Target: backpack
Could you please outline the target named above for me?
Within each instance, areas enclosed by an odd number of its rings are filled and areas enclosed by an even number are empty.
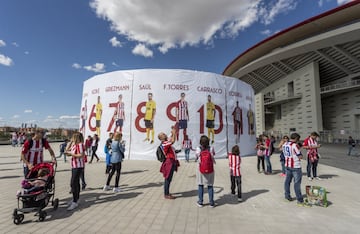
[[[210,151],[207,149],[200,151],[200,162],[199,169],[202,174],[209,174],[213,172],[214,171],[213,164],[213,160]]]
[[[162,145],[160,144],[157,149],[156,154],[158,161],[163,162],[165,161],[166,157],[164,152],[163,149]]]

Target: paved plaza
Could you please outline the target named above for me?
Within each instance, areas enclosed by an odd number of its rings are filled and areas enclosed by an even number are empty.
[[[243,203],[238,203],[236,198],[230,195],[230,183],[227,159],[218,159],[215,168],[215,198],[217,205],[214,209],[208,206],[207,192],[204,197],[205,206],[201,208],[197,207],[197,186],[195,182],[196,162],[186,163],[182,161],[178,172],[174,176],[170,191],[177,199],[166,201],[163,197],[163,178],[159,171],[160,163],[155,160],[155,155],[149,155],[149,161],[131,160],[124,160],[120,182],[121,192],[116,194],[110,191],[101,191],[106,179],[104,161],[85,165],[87,188],[80,195],[79,207],[73,211],[66,211],[67,203],[73,197],[69,194],[71,170],[69,163],[65,163],[59,158],[56,176],[55,197],[60,200],[59,208],[55,211],[50,203],[45,209],[48,214],[44,222],[39,222],[33,213],[25,214],[25,220],[19,225],[13,224],[12,214],[17,205],[16,192],[20,187],[22,177],[22,166],[19,161],[20,147],[0,146],[0,204],[2,212],[0,214],[0,233],[176,233],[212,233],[216,234],[245,233],[360,233],[360,185],[360,158],[346,156],[347,145],[326,145],[320,149],[321,157],[318,169],[321,181],[308,181],[305,173],[306,161],[302,162],[303,172],[302,192],[305,193],[305,185],[321,185],[328,190],[329,207],[298,207],[295,202],[284,202],[283,187],[284,178],[280,176],[279,154],[273,155],[271,159],[273,165],[274,175],[259,174],[256,169],[256,157],[242,157],[242,179]],[[59,148],[59,143],[52,143],[52,147],[56,152]],[[51,159],[47,151],[44,158]],[[292,196],[295,197],[292,186]]]

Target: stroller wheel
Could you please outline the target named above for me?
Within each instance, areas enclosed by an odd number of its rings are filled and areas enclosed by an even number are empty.
[[[24,215],[23,214],[19,214],[19,215],[14,216],[14,221],[13,219],[14,224],[19,225],[24,219]]]
[[[54,211],[55,210],[57,210],[59,204],[59,200],[57,197],[52,203]]]
[[[45,211],[40,211],[39,214],[39,220],[40,222],[44,221],[47,215],[47,212]]]

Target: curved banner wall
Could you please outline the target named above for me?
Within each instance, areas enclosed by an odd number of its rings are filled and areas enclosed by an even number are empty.
[[[251,86],[239,80],[233,78],[211,73],[186,70],[143,69],[118,71],[94,76],[84,82],[80,116],[80,130],[85,136],[98,134],[100,138],[97,155],[105,157],[104,147],[110,132],[121,131],[126,142],[126,149],[125,158],[130,159],[156,159],[156,148],[160,143],[157,136],[161,131],[170,135],[172,125],[176,129],[177,140],[174,145],[176,149],[181,149],[185,134],[192,141],[194,150],[199,144],[200,135],[209,135],[215,149],[216,157],[224,157],[235,144],[239,144],[241,156],[253,154],[256,141],[254,121],[254,92]],[[178,158],[184,158],[184,149],[178,154]],[[190,159],[194,159],[194,151],[190,151]]]

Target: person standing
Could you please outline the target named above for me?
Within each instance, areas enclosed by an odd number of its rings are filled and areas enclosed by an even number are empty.
[[[185,135],[184,138],[182,145],[182,147],[184,150],[185,154],[185,158],[186,162],[189,162],[190,152],[190,150],[193,150],[192,146],[192,142],[188,137],[188,135]]]
[[[100,101],[100,97],[99,95],[97,99],[96,110],[96,116],[95,114],[96,120],[96,132],[98,136],[102,136],[99,134],[101,133],[100,129],[101,125],[102,109],[102,105]]]
[[[104,148],[104,152],[106,155],[106,167],[105,174],[108,174],[110,172],[112,164],[111,163],[112,148],[111,147],[112,145],[113,133],[110,132],[109,135],[109,137],[106,142]]]
[[[186,134],[187,136],[187,123],[189,119],[188,104],[186,100],[185,99],[185,93],[181,93],[181,97],[179,101],[176,104],[176,117],[177,133],[176,131],[177,136],[177,140],[179,140],[179,133],[182,128],[183,131],[183,140],[185,137]]]
[[[36,130],[33,137],[25,141],[25,142],[22,148],[21,155],[21,159],[23,163],[24,169],[23,167],[23,172],[25,177],[32,168],[36,165],[43,162],[43,148],[47,149],[52,157],[52,161],[56,164],[56,158],[54,152],[49,143],[46,139],[43,138],[43,134],[41,130]]]
[[[118,132],[114,135],[113,141],[111,143],[112,154],[110,159],[111,163],[111,169],[108,175],[108,177],[105,185],[103,189],[105,191],[109,190],[111,189],[110,184],[112,178],[115,172],[116,172],[115,183],[113,190],[114,193],[120,192],[119,183],[121,170],[122,166],[122,162],[124,158],[125,147],[125,143],[122,140],[122,133]]]
[[[215,130],[214,131],[215,123],[215,116],[216,110],[215,105],[211,100],[211,95],[208,95],[208,101],[206,104],[207,113],[206,116],[206,126],[208,129],[208,136],[209,140],[211,137],[211,144],[215,143],[214,142]]]
[[[264,145],[262,141],[262,137],[260,138],[259,138],[257,143],[255,147],[255,148],[257,152],[257,167],[258,173],[264,172],[265,174],[265,170],[264,155]],[[260,162],[261,164],[262,168],[262,172],[260,169]]]
[[[272,174],[272,165],[270,159],[272,151],[272,144],[270,139],[268,135],[263,135],[264,141],[265,139],[265,144],[264,149],[265,147],[264,154],[266,167],[266,171],[265,174],[267,175]]]
[[[198,187],[198,199],[197,203],[198,207],[203,207],[203,203],[204,185],[207,185],[210,207],[215,207],[214,196],[214,191],[213,187],[215,175],[215,173],[212,166],[216,163],[214,158],[215,152],[214,148],[210,146],[210,139],[204,135],[200,137],[200,146],[196,150],[196,155],[199,161],[199,165],[196,171],[196,176]]]
[[[231,194],[235,196],[235,189],[237,186],[238,202],[242,202],[242,197],[241,178],[240,164],[241,164],[240,150],[238,145],[234,145],[232,148],[232,152],[228,154],[229,163],[230,171],[231,190]]]
[[[352,136],[349,136],[348,145],[348,156],[350,156],[353,149],[354,151],[356,144],[356,143],[354,139],[353,140]]]
[[[235,138],[235,143],[239,143],[240,141],[240,135],[243,134],[243,130],[242,115],[242,110],[239,106],[239,102],[237,100],[236,102],[236,106],[233,111],[232,116],[233,116],[234,128],[234,133],[236,137]]]
[[[92,163],[94,157],[96,157],[97,161],[99,161],[99,158],[96,153],[98,146],[99,138],[97,134],[94,134],[92,141],[91,152],[92,150],[91,158],[89,162],[90,163]]]
[[[290,184],[294,178],[294,189],[297,201],[298,206],[308,206],[304,202],[303,197],[301,191],[302,171],[301,166],[301,162],[302,156],[299,145],[296,143],[300,140],[300,135],[296,133],[292,133],[290,136],[290,141],[285,142],[282,147],[285,158],[286,176],[284,184],[285,196],[286,201],[292,201],[290,193]]]
[[[321,179],[317,174],[317,169],[319,158],[318,154],[318,150],[321,146],[316,140],[319,136],[320,135],[316,132],[312,132],[309,137],[306,138],[303,143],[303,148],[308,150],[307,151],[307,176],[309,181],[310,181],[314,178],[318,180],[322,180]],[[313,177],[311,175],[312,173]]]
[[[125,120],[125,106],[123,101],[122,100],[122,95],[121,93],[118,97],[118,101],[116,105],[116,110],[114,115],[115,123],[114,133],[116,133],[117,129],[119,128],[119,132],[122,133],[123,124]]]
[[[85,142],[86,156],[91,156],[91,151],[92,153],[91,149],[92,143],[92,138],[89,134]]]
[[[152,93],[148,93],[148,100],[146,103],[146,108],[144,120],[146,129],[146,137],[144,141],[150,141],[151,144],[154,143],[154,134],[155,136],[154,127],[154,119],[156,111],[156,102],[151,98],[153,98],[153,94]],[[151,132],[151,142],[149,137]]]
[[[85,148],[82,134],[79,132],[77,132],[72,135],[71,141],[68,145],[66,151],[67,156],[73,157],[71,159],[72,174],[71,177],[71,190],[73,197],[72,201],[71,201],[67,210],[70,211],[78,207],[78,202],[80,194],[80,179],[84,172],[84,164]]]
[[[175,151],[173,147],[174,139],[172,138],[169,142],[167,135],[163,132],[159,133],[158,138],[161,142],[161,146],[165,155],[165,161],[163,161],[160,170],[161,174],[162,173],[165,180],[164,183],[164,198],[167,199],[175,199],[175,197],[170,194],[170,186],[172,179],[174,171],[177,171],[178,164],[177,163],[177,159]]]
[[[282,150],[282,146],[288,141],[289,141],[289,140],[288,136],[285,135],[281,140],[278,146],[278,148],[280,151],[280,161],[282,170],[282,174],[281,172],[280,176],[284,177],[286,176],[285,163],[285,158],[284,154]]]

